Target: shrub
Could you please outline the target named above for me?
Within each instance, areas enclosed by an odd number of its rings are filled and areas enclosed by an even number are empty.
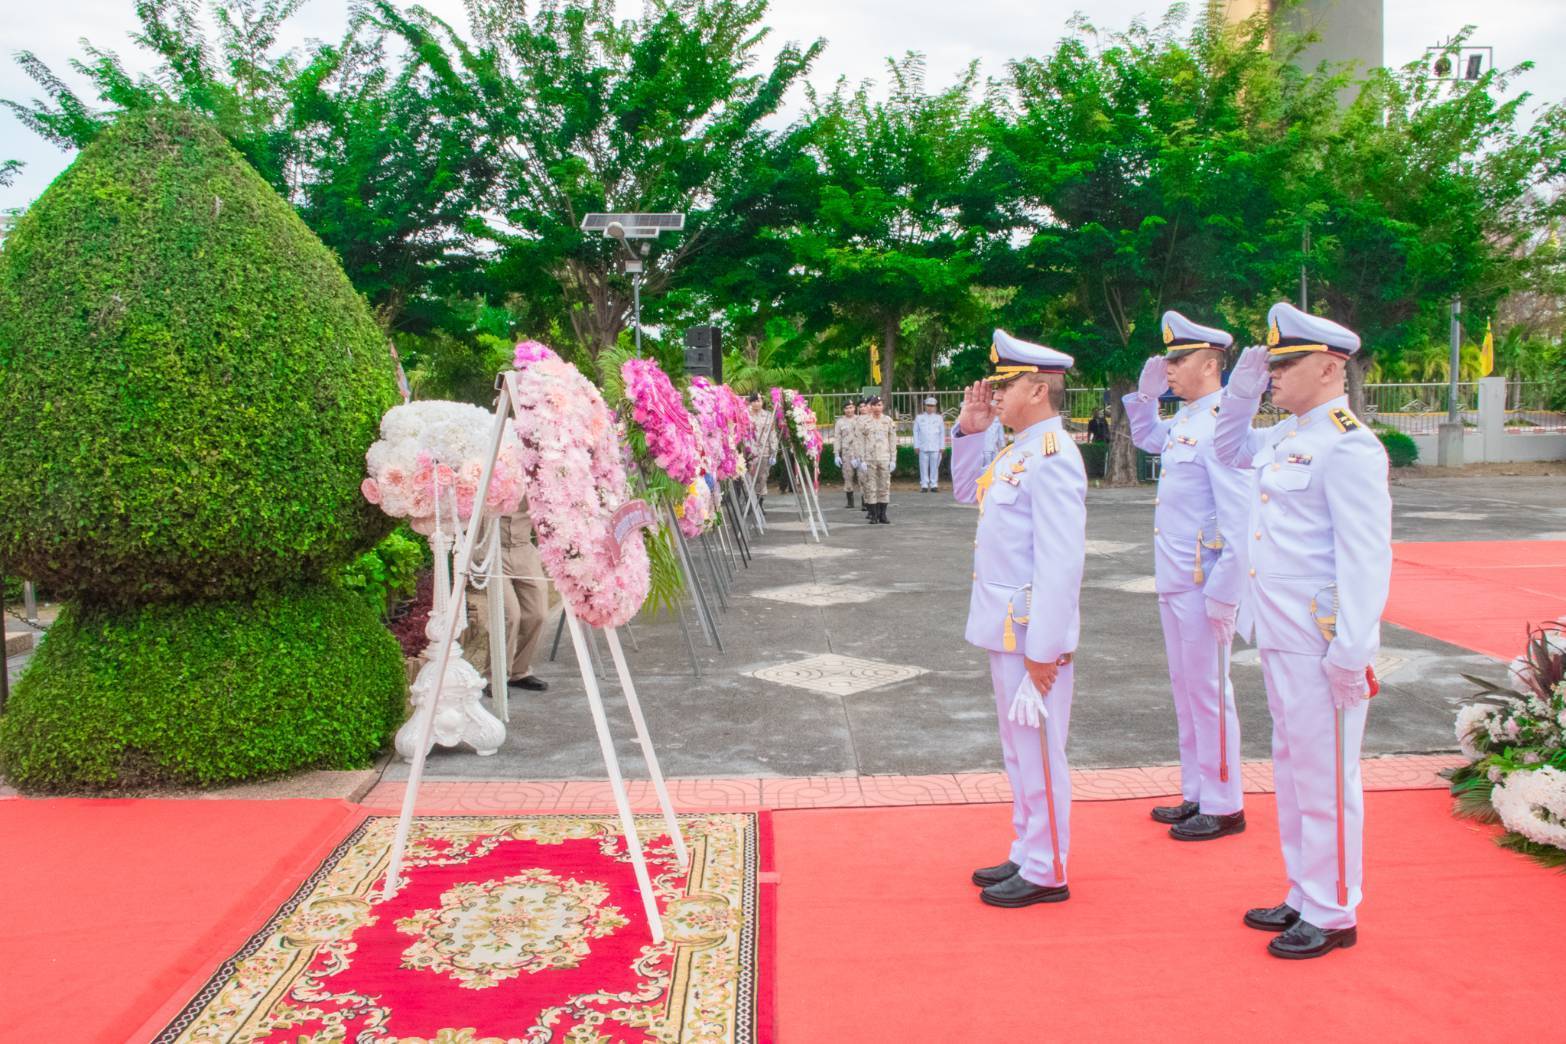
[[[1378,425],[1375,432],[1385,448],[1391,467],[1407,467],[1414,464],[1418,456],[1417,446],[1410,436],[1398,430]]]
[[[57,791],[172,783],[215,784],[309,768],[349,769],[368,765],[402,719],[405,674],[399,645],[358,594],[327,584],[299,591],[266,594],[252,600],[91,611],[68,605],[48,632],[0,721],[0,755],[13,782],[27,790]]]
[[[383,412],[396,401],[395,378],[384,336],[330,252],[212,126],[189,112],[162,107],[129,114],[95,140],[18,221],[0,253],[0,498],[0,551],[14,572],[96,605],[187,597],[238,597],[274,584],[327,576],[391,529],[390,522],[358,493],[365,457]]]
[[[430,561],[429,545],[404,525],[395,530],[375,546],[344,567],[341,574],[341,586],[359,594],[373,611],[384,618],[399,600],[414,596],[420,573]]]

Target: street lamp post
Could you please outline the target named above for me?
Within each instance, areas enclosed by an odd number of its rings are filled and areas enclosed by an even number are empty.
[[[633,293],[633,320],[636,355],[640,357],[642,349],[641,309],[640,296],[646,261],[651,249],[650,240],[656,239],[662,231],[678,232],[683,230],[685,218],[684,213],[589,213],[584,218],[580,228],[585,232],[599,232],[606,238],[617,240],[624,248],[626,256],[620,260],[620,271],[631,276]],[[632,246],[631,240],[642,240],[639,250]]]

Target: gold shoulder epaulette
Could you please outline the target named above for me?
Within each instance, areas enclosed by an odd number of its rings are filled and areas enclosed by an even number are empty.
[[[1357,418],[1347,409],[1338,408],[1331,411],[1330,415],[1333,422],[1340,432],[1348,432],[1359,428],[1360,424]]]
[[[1042,450],[1044,456],[1051,456],[1056,454],[1058,450],[1057,434],[1052,431],[1044,433],[1043,437]]]

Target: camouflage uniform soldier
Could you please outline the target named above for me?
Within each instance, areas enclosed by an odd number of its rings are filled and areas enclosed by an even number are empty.
[[[854,508],[854,491],[859,488],[858,475],[858,436],[859,420],[856,415],[857,405],[851,400],[844,404],[843,411],[834,424],[833,445],[835,457],[842,473],[847,508]]]
[[[884,416],[881,398],[872,395],[867,401],[870,417],[861,421],[861,441],[859,447],[867,466],[867,481],[862,495],[869,506],[869,523],[889,524],[887,509],[889,498],[891,472],[895,466],[897,445],[896,425],[892,418]]]

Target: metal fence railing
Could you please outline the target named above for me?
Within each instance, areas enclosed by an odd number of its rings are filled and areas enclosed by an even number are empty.
[[[1365,385],[1365,420],[1413,435],[1434,435],[1447,418],[1451,386],[1442,382],[1379,383]],[[1550,409],[1548,384],[1516,381],[1507,384],[1505,431],[1510,434],[1566,432],[1566,411]],[[911,418],[923,409],[923,399],[933,396],[948,424],[954,421],[961,407],[963,389],[894,391],[887,412],[897,420],[905,443],[911,440]],[[1067,427],[1078,435],[1084,432],[1094,409],[1108,402],[1105,388],[1067,388]],[[825,393],[810,396],[821,427],[829,432],[845,402],[859,397],[851,393]],[[1457,385],[1458,416],[1467,427],[1478,426],[1478,383],[1469,381]],[[1283,414],[1265,402],[1254,423],[1264,427],[1276,423]]]
[[[1526,382],[1517,381],[1508,383],[1505,410],[1504,431],[1509,434],[1557,433],[1566,431],[1566,411],[1551,409],[1549,400],[1550,386],[1543,382]]]

